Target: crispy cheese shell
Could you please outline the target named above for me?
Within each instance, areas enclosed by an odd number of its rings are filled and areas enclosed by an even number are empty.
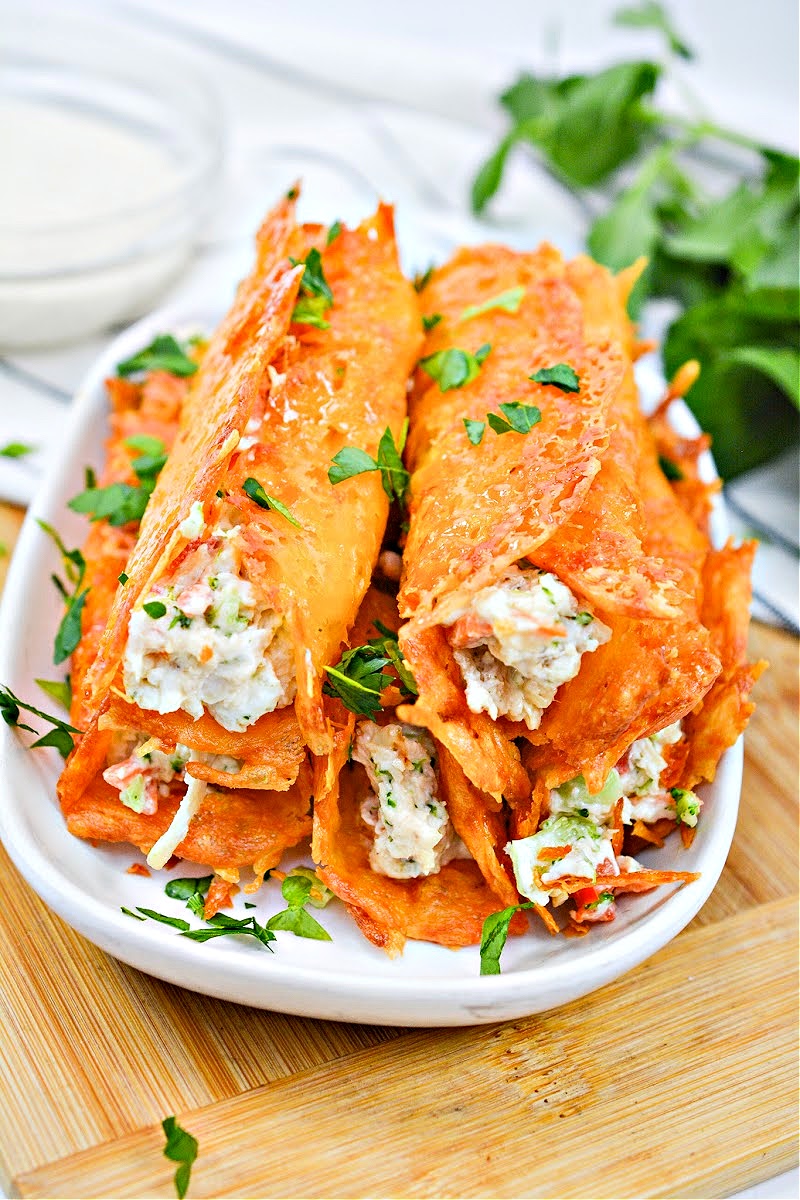
[[[188,835],[175,849],[180,858],[228,871],[256,864],[261,873],[276,865],[285,851],[309,836],[311,830],[309,769],[304,766],[290,790],[281,792],[242,789],[208,791],[190,826]],[[160,801],[158,811],[151,816],[135,813],[120,803],[119,792],[105,783],[101,776],[95,776],[87,789],[64,808],[68,830],[78,837],[102,841],[131,843],[146,854],[168,827],[177,809],[181,794],[175,791]]]
[[[349,737],[346,732],[337,737],[337,746],[328,761],[318,759],[312,852],[319,876],[345,903],[365,937],[391,954],[399,953],[408,937],[454,947],[480,943],[484,919],[508,903],[489,888],[475,860],[452,860],[435,875],[402,881],[374,873],[369,863],[370,836],[359,812],[366,780],[362,767],[346,762]],[[514,933],[525,927],[524,919],[513,922]]]

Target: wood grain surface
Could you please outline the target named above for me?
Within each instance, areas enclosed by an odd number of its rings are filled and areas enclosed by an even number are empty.
[[[743,807],[729,860],[714,894],[688,928],[650,961],[599,993],[545,1015],[503,1025],[461,1030],[406,1031],[313,1021],[258,1011],[203,997],[147,977],[101,953],[48,911],[0,852],[0,1180],[12,1194],[32,1197],[171,1196],[173,1167],[162,1155],[161,1118],[172,1113],[200,1140],[189,1196],[721,1196],[787,1169],[797,1162],[797,641],[766,626],[754,626],[751,651],[773,665],[757,686],[759,706],[747,736]],[[0,505],[0,540],[10,547],[20,518]]]

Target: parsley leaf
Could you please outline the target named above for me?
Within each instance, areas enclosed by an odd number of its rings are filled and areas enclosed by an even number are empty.
[[[483,438],[486,426],[486,422],[465,418],[464,417],[463,422],[466,428],[468,439],[472,445],[479,445]]]
[[[288,872],[288,876],[302,876],[310,881],[311,887],[305,902],[311,904],[317,908],[325,908],[334,896],[334,892],[323,883],[313,869],[305,866],[298,866],[293,868]]]
[[[327,476],[333,486],[357,475],[377,470],[381,472],[382,486],[390,502],[396,499],[401,505],[405,504],[411,474],[403,466],[402,455],[408,431],[408,421],[406,418],[397,445],[389,426],[385,430],[379,442],[377,459],[357,447],[346,446],[334,456]]]
[[[34,680],[42,689],[47,694],[57,701],[68,712],[70,711],[72,698],[70,677],[68,676],[64,681],[51,681],[40,679]]]
[[[145,456],[157,457],[165,454],[165,447],[163,441],[156,437],[145,434],[136,434],[125,439],[124,443],[127,447],[138,451]]]
[[[381,637],[368,640],[368,644],[387,656],[397,674],[399,687],[404,699],[418,696],[418,690],[414,677],[407,665],[399,648],[398,634],[387,627],[380,620],[376,620],[372,623]]]
[[[499,417],[493,413],[487,413],[487,421],[495,433],[502,434],[513,431],[523,434],[528,433],[533,427],[541,421],[541,413],[538,407],[526,405],[517,401],[500,403],[499,407],[505,419]]]
[[[683,472],[679,466],[671,459],[665,456],[659,455],[658,461],[661,469],[666,478],[671,482],[683,480],[684,476]]]
[[[146,614],[153,619],[159,619],[166,615],[167,608],[163,602],[157,600],[144,603],[142,607]]]
[[[28,704],[12,693],[7,687],[0,685],[0,717],[11,727],[17,727],[35,734],[39,731],[20,721],[20,709],[42,718],[54,728],[31,744],[31,748],[51,746],[57,748],[65,759],[74,747],[73,734],[78,734],[82,732],[59,718],[54,717]]]
[[[341,234],[343,227],[341,221],[335,220],[329,228],[326,239],[326,245],[330,246],[333,241]]]
[[[68,507],[73,511],[89,515],[92,522],[103,519],[108,520],[109,524],[116,527],[141,520],[150,497],[151,489],[117,482],[102,488],[93,488],[85,490],[68,501]]]
[[[561,363],[551,367],[539,369],[528,377],[532,381],[542,384],[555,386],[564,392],[577,393],[580,388],[579,377],[571,366]]]
[[[323,296],[313,296],[309,297],[301,297],[297,302],[293,310],[291,320],[296,323],[309,325],[323,330],[330,327],[330,322],[325,319],[325,314],[330,306]]]
[[[214,876],[212,875],[201,877],[188,877],[173,879],[168,882],[165,887],[165,894],[172,899],[188,900],[192,895],[206,896]]]
[[[480,304],[467,307],[460,316],[459,321],[464,322],[495,309],[500,309],[509,313],[517,313],[527,290],[522,286],[518,286],[497,295]]]
[[[167,1159],[180,1164],[175,1172],[174,1183],[179,1200],[184,1200],[188,1190],[192,1166],[198,1155],[198,1141],[178,1124],[174,1116],[169,1116],[162,1121],[162,1128],[166,1139],[166,1143],[163,1153]]]
[[[532,902],[525,902],[489,915],[484,921],[480,946],[480,975],[501,975],[500,957],[508,936],[510,923],[516,913],[533,907]]]
[[[384,672],[384,668],[390,664],[390,659],[376,648],[367,644],[347,650],[336,665],[324,667],[329,677],[323,686],[323,692],[330,696],[338,697],[347,708],[354,713],[372,718],[381,710],[381,693],[392,681],[392,676]]]
[[[652,28],[662,31],[672,52],[685,60],[691,60],[694,56],[692,51],[676,32],[663,6],[653,0],[643,0],[639,5],[619,9],[614,16],[614,23],[620,26]]]
[[[442,392],[462,387],[476,378],[483,363],[491,350],[490,344],[484,344],[474,354],[457,348],[453,348],[437,352],[420,360],[419,367],[437,383]]]
[[[309,899],[314,882],[304,875],[290,874],[282,882],[282,894],[287,903],[287,908],[277,913],[267,921],[266,928],[270,930],[283,930],[293,932],[296,936],[318,940],[332,940],[330,934],[303,907]]]
[[[266,493],[262,485],[254,477],[249,477],[243,483],[242,490],[261,508],[277,512],[293,525],[298,528],[303,528],[283,503]]]
[[[182,931],[188,931],[190,927],[189,923],[181,918],[159,913],[153,910],[136,905],[136,910],[144,916],[151,919],[178,929]]]
[[[80,549],[68,550],[56,530],[45,521],[37,519],[39,526],[54,542],[60,554],[67,582],[62,581],[55,573],[51,577],[66,605],[66,609],[54,641],[54,663],[58,665],[71,655],[79,643],[81,635],[81,615],[89,591],[88,587],[82,589],[86,568],[86,562]]]
[[[292,312],[292,321],[312,325],[321,329],[329,328],[329,324],[324,315],[333,304],[333,293],[325,277],[321,254],[316,248],[312,248],[304,260],[289,259],[293,266],[304,265],[304,270],[300,285],[301,296]]]
[[[130,358],[117,364],[117,376],[127,377],[140,372],[162,370],[179,377],[188,377],[196,373],[199,365],[188,357],[183,348],[172,335],[157,335],[151,344]]]
[[[422,325],[424,331],[428,332],[437,326],[443,319],[442,313],[434,313],[430,315],[422,315]]]
[[[12,459],[21,458],[35,452],[38,448],[32,445],[19,442],[11,442],[0,448],[0,457]]]
[[[419,293],[423,291],[427,286],[431,279],[435,269],[432,263],[424,272],[415,274],[412,281],[415,290]]]

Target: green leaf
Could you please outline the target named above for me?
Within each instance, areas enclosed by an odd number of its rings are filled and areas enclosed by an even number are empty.
[[[303,264],[304,270],[300,284],[300,292],[307,296],[320,297],[325,299],[327,309],[333,305],[333,293],[325,277],[321,254],[316,248],[312,248],[307,255],[305,260],[297,260],[290,257],[290,261],[294,267]]]
[[[303,866],[298,866],[291,869],[289,876],[302,876],[310,881],[311,886],[308,895],[307,902],[320,909],[325,908],[334,897],[334,892],[323,883],[315,871],[311,868]]]
[[[633,187],[622,192],[609,209],[596,219],[589,232],[587,239],[588,250],[596,260],[616,272],[628,266],[642,256],[652,260],[658,245],[661,229],[650,190]],[[648,286],[649,267],[636,283],[628,302],[628,311],[633,318],[638,317]]]
[[[564,392],[577,393],[580,388],[579,377],[572,367],[563,363],[540,369],[529,376],[530,380],[541,384],[555,386]]]
[[[151,344],[130,358],[117,364],[117,375],[125,377],[141,372],[160,370],[166,371],[178,377],[188,377],[196,373],[199,365],[188,357],[180,344],[170,335],[158,335]]]
[[[111,526],[119,527],[131,522],[140,522],[150,497],[152,488],[144,485],[139,487],[117,482],[102,488],[94,488],[83,491],[68,501],[68,507],[73,511],[89,515],[92,521],[106,519]]]
[[[256,479],[250,477],[242,484],[242,489],[259,507],[277,512],[297,528],[303,528],[283,503],[266,493],[263,487]]]
[[[48,747],[52,747],[57,749],[64,759],[66,759],[75,745],[71,736],[64,728],[56,727],[32,743],[31,748]]]
[[[391,429],[387,426],[379,441],[377,459],[377,465],[381,472],[383,488],[390,502],[396,499],[402,507],[405,503],[411,476],[402,462],[402,454],[407,436],[409,423],[407,417],[402,428],[398,444],[395,443]]]
[[[464,417],[463,422],[466,428],[469,441],[473,445],[479,445],[483,438],[486,426],[486,422],[465,418]]]
[[[533,427],[541,421],[541,412],[538,407],[526,405],[516,401],[499,404],[499,408],[505,417],[511,429],[522,434],[528,433]]]
[[[312,886],[312,881],[306,876],[288,874],[283,881],[281,889],[283,897],[290,909],[300,908],[307,902]]]
[[[441,392],[456,389],[466,385],[476,378],[483,363],[491,350],[491,346],[485,344],[475,354],[456,348],[439,351],[420,360],[419,366],[439,387]]]
[[[173,879],[168,882],[165,887],[165,894],[172,899],[188,900],[193,895],[204,897],[207,893],[213,879],[213,874],[202,877],[188,877]]]
[[[432,263],[424,272],[415,274],[412,281],[415,289],[418,293],[423,291],[427,286],[431,279],[435,269]]]
[[[665,476],[670,482],[682,481],[685,477],[683,472],[676,462],[665,456],[659,455],[658,461],[662,471]]]
[[[477,214],[481,214],[489,201],[497,192],[501,182],[509,152],[518,140],[516,131],[512,131],[501,142],[497,148],[481,166],[473,182],[471,190],[471,204],[473,212]]]
[[[326,245],[330,246],[333,241],[341,234],[343,227],[341,221],[335,220],[329,228],[326,239]]]
[[[332,941],[330,934],[303,908],[288,908],[276,914],[267,921],[266,928],[271,931],[276,930],[290,931],[299,937]]]
[[[729,361],[751,367],[771,379],[800,409],[800,350],[788,347],[754,346],[740,346],[732,349],[727,357]]]
[[[124,444],[128,447],[138,451],[143,455],[153,458],[157,458],[166,455],[166,446],[161,439],[145,434],[137,434],[124,439]]]
[[[128,916],[141,922],[145,922],[146,918],[121,905],[120,910],[123,914]]]
[[[382,636],[378,638],[369,640],[368,644],[387,657],[397,673],[399,686],[404,699],[418,696],[418,689],[412,673],[408,667],[399,648],[397,633],[391,630],[377,620],[372,623]]]
[[[694,54],[687,44],[677,33],[662,5],[652,0],[643,0],[639,5],[619,9],[614,15],[614,23],[620,26],[647,28],[653,28],[663,33],[672,52],[685,60],[693,60]]]
[[[12,459],[22,458],[36,451],[37,447],[32,445],[19,442],[10,442],[0,448],[0,457]]]
[[[328,471],[328,477],[331,484],[335,485],[360,474],[370,472],[379,469],[377,462],[366,452],[356,447],[348,446],[338,452],[332,459],[333,464]]]
[[[162,1127],[166,1140],[163,1154],[168,1160],[181,1164],[175,1172],[174,1183],[179,1200],[184,1200],[189,1186],[191,1169],[197,1157],[198,1151],[198,1143],[196,1139],[179,1125],[174,1116],[169,1116],[162,1121]]]
[[[64,681],[51,681],[40,679],[34,680],[45,692],[59,703],[68,713],[71,707],[71,686],[69,676]]]
[[[6,687],[0,684],[0,715],[7,725],[20,728],[32,733],[38,732],[30,726],[20,721],[20,710],[24,710],[41,718],[53,726],[55,737],[48,733],[32,744],[31,748],[38,746],[55,746],[65,758],[74,747],[73,734],[78,734],[82,732],[68,723],[30,705],[15,695]]]
[[[434,314],[422,316],[422,325],[424,330],[428,332],[434,328],[442,321],[443,317],[441,313],[434,313]]]
[[[354,713],[372,718],[381,710],[381,693],[392,681],[392,677],[383,670],[391,660],[374,647],[366,645],[347,650],[336,665],[325,667],[328,677],[323,687],[325,694],[339,698],[346,707]]]
[[[492,310],[499,309],[513,314],[518,312],[521,303],[525,295],[526,289],[522,286],[518,286],[497,295],[480,304],[469,306],[463,311],[459,319],[460,322],[465,322]]]
[[[146,614],[153,619],[158,619],[166,615],[166,605],[160,601],[151,601],[143,604],[142,607]]]
[[[303,296],[296,303],[292,313],[291,320],[296,323],[309,325],[323,330],[330,327],[330,322],[325,319],[325,314],[331,306],[323,296]]]
[[[189,923],[181,918],[159,913],[153,910],[139,906],[136,906],[138,912],[144,916],[156,921],[176,928],[182,931],[188,931],[190,927]]]
[[[69,600],[67,609],[57,631],[54,643],[54,664],[58,665],[70,656],[79,644],[81,636],[81,616],[89,590],[88,587],[73,595]]]
[[[480,975],[501,975],[500,957],[508,936],[510,923],[516,913],[534,907],[530,901],[518,905],[514,905],[488,916],[484,921],[480,946]]]

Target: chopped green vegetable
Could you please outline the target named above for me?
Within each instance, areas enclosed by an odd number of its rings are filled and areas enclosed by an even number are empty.
[[[118,577],[118,581],[120,585],[124,586],[128,581],[129,577],[124,571]]]
[[[459,321],[464,322],[492,310],[499,309],[513,314],[517,312],[524,297],[526,289],[522,286],[517,286],[493,297],[480,304],[467,307],[460,316]]]
[[[675,787],[670,790],[670,794],[675,803],[677,821],[693,828],[697,825],[701,802],[694,792],[683,788]]]
[[[68,507],[74,511],[90,515],[92,521],[107,519],[112,526],[120,526],[133,521],[140,521],[167,457],[163,441],[144,435],[138,435],[126,441],[134,449],[146,449],[142,456],[133,460],[131,466],[139,481],[139,486],[116,482],[101,488],[91,486],[68,501]]]
[[[187,1193],[190,1180],[192,1166],[197,1158],[198,1148],[198,1141],[178,1124],[174,1116],[169,1116],[162,1121],[162,1128],[167,1142],[163,1152],[165,1157],[171,1161],[180,1164],[175,1172],[174,1183],[179,1200],[183,1200]]]
[[[392,676],[384,671],[391,661],[388,656],[373,646],[365,645],[347,650],[335,666],[325,666],[328,678],[322,688],[325,694],[339,698],[350,711],[373,719],[381,709],[381,693],[392,681]]]
[[[146,918],[135,912],[123,906],[121,906],[120,910],[123,914],[128,916],[139,921],[144,922]]]
[[[85,559],[80,549],[67,550],[57,531],[46,522],[36,519],[39,526],[54,542],[60,554],[67,582],[62,581],[55,573],[51,578],[65,602],[66,609],[54,641],[54,663],[58,665],[71,655],[79,643],[81,634],[81,614],[86,601],[89,589],[82,587],[86,569]]]
[[[185,352],[182,346],[170,335],[157,335],[151,344],[130,358],[117,364],[117,375],[125,377],[142,372],[162,370],[179,377],[188,377],[196,373],[198,366]]]
[[[437,326],[443,319],[442,313],[435,313],[434,314],[422,316],[422,325],[424,330],[428,332]]]
[[[333,293],[325,277],[320,253],[316,248],[312,248],[304,260],[289,259],[293,266],[304,265],[304,270],[300,285],[300,295],[292,314],[292,321],[312,325],[321,329],[329,328],[329,323],[324,317],[333,304]]]
[[[32,445],[19,442],[11,442],[0,448],[0,457],[14,459],[24,457],[36,451],[38,448]]]
[[[323,883],[313,868],[302,866],[296,866],[288,872],[288,876],[302,876],[310,881],[311,887],[306,902],[320,909],[325,908],[334,897],[334,892]]]
[[[555,386],[564,392],[577,393],[580,388],[579,377],[572,367],[561,362],[551,367],[539,369],[529,376],[530,380],[541,384]]]
[[[465,418],[464,417],[463,422],[466,428],[468,439],[472,445],[479,445],[483,438],[486,426],[486,422]]]
[[[410,479],[409,473],[403,465],[402,455],[408,431],[408,419],[403,424],[399,442],[395,443],[391,430],[387,427],[381,437],[376,459],[357,447],[346,446],[332,458],[332,465],[327,472],[330,483],[336,485],[357,475],[377,470],[381,472],[382,486],[390,501],[397,500],[402,507],[405,503]]]
[[[283,503],[266,493],[262,485],[254,477],[250,477],[242,484],[242,490],[261,508],[275,511],[297,528],[303,528]]]
[[[307,912],[304,906],[309,899],[314,882],[306,876],[297,874],[289,874],[282,882],[282,894],[287,903],[287,908],[279,912],[269,919],[266,926],[267,930],[283,930],[293,932],[296,936],[318,940],[332,940],[329,933]]]
[[[71,707],[72,696],[71,691],[71,684],[69,676],[64,681],[51,681],[40,679],[34,680],[46,693],[57,701],[68,713]]]
[[[129,448],[139,451],[143,455],[153,457],[157,457],[165,454],[165,446],[162,440],[153,436],[145,434],[137,434],[129,437],[124,440],[124,444]]]
[[[165,887],[165,893],[169,898],[187,900],[195,894],[205,898],[213,879],[213,874],[202,877],[188,877],[173,879],[168,882]]]
[[[65,759],[74,747],[73,734],[80,734],[82,731],[59,719],[28,704],[12,693],[7,687],[0,685],[0,715],[7,725],[20,728],[37,735],[36,730],[20,721],[20,710],[30,712],[51,724],[54,728],[31,744],[31,748],[44,747],[55,747]]]
[[[418,294],[426,288],[430,281],[434,272],[434,266],[432,263],[424,272],[415,274],[413,281],[413,285]]]
[[[664,35],[670,50],[683,59],[690,60],[695,56],[686,43],[676,32],[663,6],[653,0],[643,0],[639,5],[622,8],[614,14],[614,23],[620,26],[651,28],[661,31]]]
[[[513,431],[523,434],[527,433],[537,424],[541,421],[541,412],[538,407],[526,405],[516,401],[503,403],[498,406],[503,414],[503,419],[492,413],[487,414],[487,421],[495,433],[502,434]]]
[[[147,615],[154,619],[158,619],[166,615],[167,609],[165,604],[160,601],[147,602],[142,605],[143,609]]]
[[[341,221],[335,220],[329,228],[326,240],[326,245],[330,245],[341,233],[343,227]]]
[[[484,921],[480,946],[480,975],[501,975],[500,957],[506,943],[511,921],[516,913],[534,907],[531,902],[525,902],[489,915]]]
[[[190,927],[189,923],[181,918],[159,913],[153,910],[139,906],[136,906],[137,911],[145,917],[178,929],[182,931],[188,931]]]
[[[660,454],[658,459],[661,470],[668,480],[672,482],[683,480],[684,476],[683,472],[679,466],[671,459]]]
[[[490,344],[484,344],[473,354],[458,348],[452,348],[437,352],[420,360],[419,367],[437,383],[442,392],[462,387],[476,378],[483,363],[491,351]]]

